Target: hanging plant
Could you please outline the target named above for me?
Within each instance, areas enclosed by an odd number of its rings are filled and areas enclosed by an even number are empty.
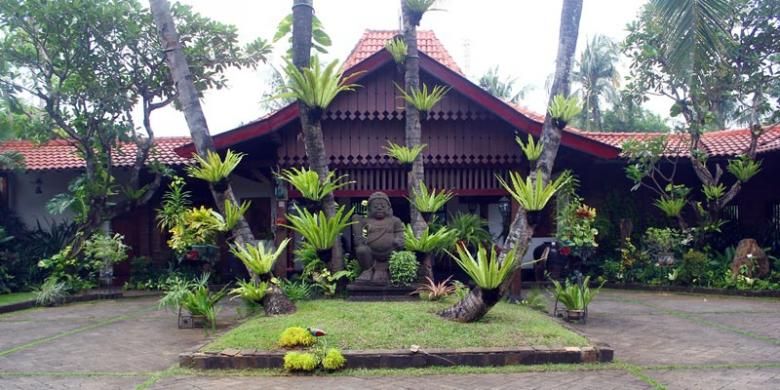
[[[559,129],[564,129],[569,122],[581,112],[581,106],[577,97],[575,96],[565,97],[561,95],[554,96],[549,108],[549,113],[552,118],[553,124]]]
[[[216,152],[208,152],[205,158],[194,154],[195,164],[187,167],[188,174],[192,177],[206,181],[213,185],[215,190],[222,193],[227,187],[227,180],[231,173],[240,163],[245,154],[239,153],[235,153],[228,149],[225,154],[224,160]]]
[[[400,92],[405,101],[409,102],[413,106],[421,113],[421,117],[426,117],[428,112],[439,102],[450,89],[451,88],[438,85],[434,86],[430,91],[427,85],[423,84],[422,88],[412,88],[409,93],[406,91],[397,84],[395,84],[396,87]]]
[[[533,137],[528,133],[528,140],[525,144],[522,139],[518,136],[514,137],[516,142],[523,152],[525,156],[530,162],[534,162],[538,160],[541,155],[543,150],[543,146],[541,142],[536,143]]]
[[[321,181],[317,173],[311,169],[305,168],[298,169],[294,168],[284,169],[277,175],[280,179],[289,183],[305,198],[314,201],[319,202],[328,195],[334,191],[354,183],[354,181],[347,180],[348,175],[343,175],[336,177],[334,171],[330,171],[325,179]]]
[[[390,142],[387,143],[389,144],[383,147],[387,151],[386,155],[394,158],[404,165],[410,165],[416,160],[418,156],[427,146],[426,144],[421,144],[411,147],[400,145]]]
[[[394,62],[399,65],[404,64],[406,57],[408,53],[408,48],[406,44],[402,38],[397,37],[385,43],[385,49],[390,53],[393,58]]]

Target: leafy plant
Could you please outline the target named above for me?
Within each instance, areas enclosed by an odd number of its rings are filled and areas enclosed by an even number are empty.
[[[748,155],[743,155],[738,158],[730,160],[727,166],[727,170],[741,182],[745,183],[758,173],[761,168],[761,161],[752,160]]]
[[[427,146],[426,144],[421,144],[411,147],[400,145],[390,142],[388,142],[388,145],[384,146],[387,155],[396,159],[403,164],[411,164],[416,160],[418,156]]]
[[[511,186],[501,177],[497,176],[498,181],[523,208],[527,211],[539,211],[543,209],[558,190],[564,186],[572,177],[569,171],[564,171],[554,180],[551,183],[543,184],[541,178],[537,175],[536,180],[532,180],[530,175],[524,180],[519,172],[509,172]]]
[[[483,245],[478,246],[476,259],[463,245],[456,245],[457,255],[447,252],[456,262],[469,276],[477,286],[484,290],[492,290],[498,288],[503,282],[517,267],[517,262],[515,258],[515,248],[511,249],[506,255],[504,261],[500,263],[495,247],[492,247],[489,252]]]
[[[252,272],[257,275],[265,275],[271,272],[274,264],[279,256],[291,240],[287,238],[280,243],[276,250],[266,248],[262,241],[255,244],[246,244],[242,246],[236,245],[230,245],[230,252],[237,258]]]
[[[354,209],[345,212],[345,206],[340,206],[332,218],[327,217],[322,210],[314,214],[305,209],[300,208],[296,204],[295,209],[295,214],[288,214],[287,217],[291,224],[282,226],[293,230],[305,238],[306,242],[311,245],[319,251],[330,249],[334,244],[336,240],[345,228],[355,223],[350,221]]]
[[[405,60],[408,53],[408,48],[404,40],[400,37],[396,37],[385,44],[385,49],[390,53],[393,58],[395,63],[400,64],[404,64]]]
[[[418,262],[416,256],[413,252],[405,251],[395,251],[390,256],[388,267],[389,266],[390,280],[393,285],[400,286],[407,286],[414,282],[417,278]]]
[[[203,180],[213,184],[218,183],[228,178],[232,172],[240,163],[245,154],[239,153],[235,153],[228,149],[223,160],[217,152],[209,152],[205,158],[194,154],[194,158],[197,164],[187,167],[187,172],[191,177]]]
[[[190,248],[194,245],[209,245],[214,243],[218,233],[225,230],[225,222],[223,217],[217,212],[210,208],[203,206],[199,206],[201,207],[188,209],[182,214],[180,223],[174,226],[170,230],[171,236],[168,242],[169,247],[177,252],[182,253]]]
[[[335,178],[335,171],[330,171],[324,181],[320,181],[318,174],[314,171],[307,168],[296,169],[295,167],[283,170],[278,175],[278,177],[292,185],[304,198],[316,201],[320,201],[326,196],[336,190],[354,183],[355,182],[347,180],[348,175],[343,175]]]
[[[539,159],[543,150],[543,144],[540,142],[536,143],[532,135],[528,133],[528,140],[525,144],[522,139],[518,136],[514,137],[516,142],[523,152],[526,158],[531,162],[535,161]]]
[[[476,214],[458,212],[457,214],[451,216],[448,225],[449,228],[455,231],[457,241],[465,242],[466,244],[475,246],[479,244],[491,241],[492,237],[488,229],[488,222]]]
[[[426,276],[427,283],[422,285],[416,289],[413,293],[418,295],[423,299],[430,301],[437,301],[454,293],[456,289],[453,285],[449,283],[453,276],[448,277],[443,281],[438,283]]]
[[[191,192],[184,190],[185,182],[183,178],[177,176],[173,178],[162,198],[161,208],[157,209],[157,214],[156,218],[160,229],[167,230],[183,223],[183,215],[188,210],[191,205]]]
[[[711,201],[715,201],[721,198],[725,194],[726,188],[721,182],[716,185],[703,185],[702,191],[707,199]]]
[[[686,198],[665,197],[661,197],[655,201],[655,206],[659,208],[667,217],[676,217],[680,215],[686,203]]]
[[[216,292],[211,292],[205,283],[199,284],[188,290],[183,296],[181,300],[181,307],[185,309],[194,316],[204,316],[212,329],[216,329],[216,319],[218,312],[216,305],[227,293],[227,286]]]
[[[335,97],[341,92],[354,90],[360,85],[348,83],[360,73],[353,73],[344,78],[342,68],[335,60],[323,68],[317,56],[313,56],[309,67],[301,70],[289,61],[284,69],[288,79],[287,84],[283,87],[285,91],[276,98],[293,98],[300,101],[311,109],[323,110],[328,107]]]
[[[345,367],[347,361],[339,349],[335,348],[329,348],[326,353],[322,361],[322,365],[324,369],[332,371],[341,369]]]
[[[454,288],[454,293],[458,300],[461,301],[466,298],[470,291],[469,287],[462,282],[458,280],[455,280],[452,284]]]
[[[251,281],[238,280],[237,283],[238,287],[230,290],[229,294],[239,297],[246,301],[251,302],[258,303],[262,301],[266,294],[268,289],[268,282],[260,282],[256,283],[250,280]]]
[[[427,253],[443,250],[450,247],[454,244],[457,234],[454,230],[446,227],[439,228],[435,233],[431,234],[431,227],[429,226],[422,231],[419,237],[416,237],[410,225],[406,225],[404,231],[405,249],[409,251]]]
[[[84,243],[83,252],[85,256],[101,266],[107,266],[121,262],[127,259],[129,247],[123,243],[124,237],[116,232],[113,236],[105,233],[99,232],[94,234]]]
[[[251,202],[245,201],[238,205],[230,199],[225,199],[224,204],[224,223],[223,230],[228,231],[233,229],[238,222],[243,216],[249,208],[251,206]]]
[[[170,280],[164,288],[164,294],[158,302],[158,307],[162,308],[166,308],[173,311],[177,311],[181,308],[184,297],[188,294],[190,290],[200,286],[207,286],[209,275],[205,274],[196,280],[192,280],[180,277],[176,277]]]
[[[452,192],[445,190],[441,190],[437,192],[434,188],[430,192],[424,182],[420,181],[417,191],[414,191],[412,198],[407,198],[416,209],[422,213],[432,213],[438,210],[455,196]]]
[[[677,280],[683,283],[690,284],[701,284],[706,273],[710,261],[705,253],[694,249],[691,249],[682,255],[682,262]]]
[[[581,110],[581,106],[579,100],[576,96],[565,97],[561,94],[554,96],[548,110],[549,114],[553,118],[553,122],[557,128],[561,129],[565,128],[567,124],[579,114]]]
[[[326,47],[331,46],[332,42],[330,36],[325,31],[322,23],[316,15],[312,15],[312,49],[316,50],[321,53],[327,53]],[[289,36],[289,46],[288,55],[292,57],[292,39],[293,17],[292,13],[285,16],[280,22],[277,27],[277,30],[272,39],[273,44],[277,42],[286,36]]]
[[[318,367],[319,361],[314,353],[290,351],[285,354],[284,359],[284,368],[289,371],[313,371]]]
[[[278,343],[279,347],[284,348],[307,347],[314,345],[316,342],[316,338],[306,328],[295,326],[286,328],[281,334]]]
[[[35,301],[37,305],[44,306],[55,305],[61,303],[68,294],[68,288],[67,284],[58,280],[54,277],[49,277],[34,292],[35,296]]]
[[[350,274],[351,271],[343,270],[332,273],[327,269],[323,269],[323,270],[312,273],[312,278],[315,284],[322,292],[325,296],[330,297],[335,296],[339,280],[346,277]]]
[[[525,299],[523,299],[520,303],[525,306],[531,309],[543,312],[547,312],[547,300],[545,296],[542,292],[537,289],[534,289],[529,292]]]
[[[564,286],[556,280],[552,280],[555,289],[554,293],[557,299],[569,310],[584,310],[597,295],[599,291],[600,287],[593,290],[589,288],[590,276],[584,278],[581,288],[577,283],[572,283],[568,280],[566,280]]]
[[[284,293],[290,300],[294,301],[307,300],[311,298],[312,292],[312,285],[308,283],[304,280],[300,279],[296,281],[292,281],[284,279],[280,279],[277,283]]]
[[[429,112],[444,96],[451,88],[438,85],[434,86],[429,92],[427,84],[423,84],[422,88],[412,87],[410,91],[408,92],[396,84],[396,87],[399,91],[404,99],[418,110],[421,112]]]

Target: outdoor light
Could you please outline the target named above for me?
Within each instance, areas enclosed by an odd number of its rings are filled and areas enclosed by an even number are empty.
[[[511,213],[511,204],[508,198],[504,196],[504,197],[500,198],[498,202],[498,204],[499,210],[502,216],[505,220],[509,218]]]

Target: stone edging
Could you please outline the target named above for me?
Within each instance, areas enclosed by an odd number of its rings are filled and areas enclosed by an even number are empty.
[[[369,369],[386,368],[405,368],[439,366],[495,366],[544,364],[613,362],[614,350],[604,343],[596,346],[580,347],[551,348],[542,346],[482,348],[439,349],[421,350],[415,353],[409,350],[381,350],[343,351],[344,356],[347,360],[347,368],[365,368]],[[199,369],[257,369],[282,368],[285,351],[267,351],[227,349],[221,352],[188,352],[179,355],[180,367]]]
[[[122,292],[115,292],[111,293],[90,293],[71,296],[67,296],[63,301],[62,304],[107,299],[118,299],[123,297]],[[36,303],[35,300],[27,300],[29,301],[24,301],[6,305],[0,305],[0,314],[2,314],[36,307]]]
[[[759,290],[761,291],[751,290],[721,289],[716,288],[675,286],[655,286],[640,284],[625,284],[607,283],[603,286],[606,288],[628,290],[652,291],[669,292],[678,292],[702,294],[739,296],[752,297],[780,297],[780,291],[770,290]]]

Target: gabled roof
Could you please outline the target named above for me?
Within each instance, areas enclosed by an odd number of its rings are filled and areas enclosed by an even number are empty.
[[[0,142],[0,152],[14,151],[23,155],[25,159],[25,169],[31,171],[79,169],[85,167],[84,160],[78,156],[76,148],[72,143],[66,140],[53,140],[40,145],[30,141],[10,141]],[[190,160],[182,157],[175,153],[176,148],[191,142],[191,137],[156,137],[155,146],[147,161],[158,161],[167,165],[184,165]],[[123,144],[119,151],[113,153],[115,167],[133,167],[136,150],[136,145],[132,143]]]
[[[386,43],[402,33],[397,30],[366,30],[347,58],[344,63],[344,68],[349,69],[384,48]],[[427,30],[418,30],[417,35],[418,49],[437,61],[441,63],[459,74],[463,75],[463,73],[455,61],[438,39],[433,31]]]

